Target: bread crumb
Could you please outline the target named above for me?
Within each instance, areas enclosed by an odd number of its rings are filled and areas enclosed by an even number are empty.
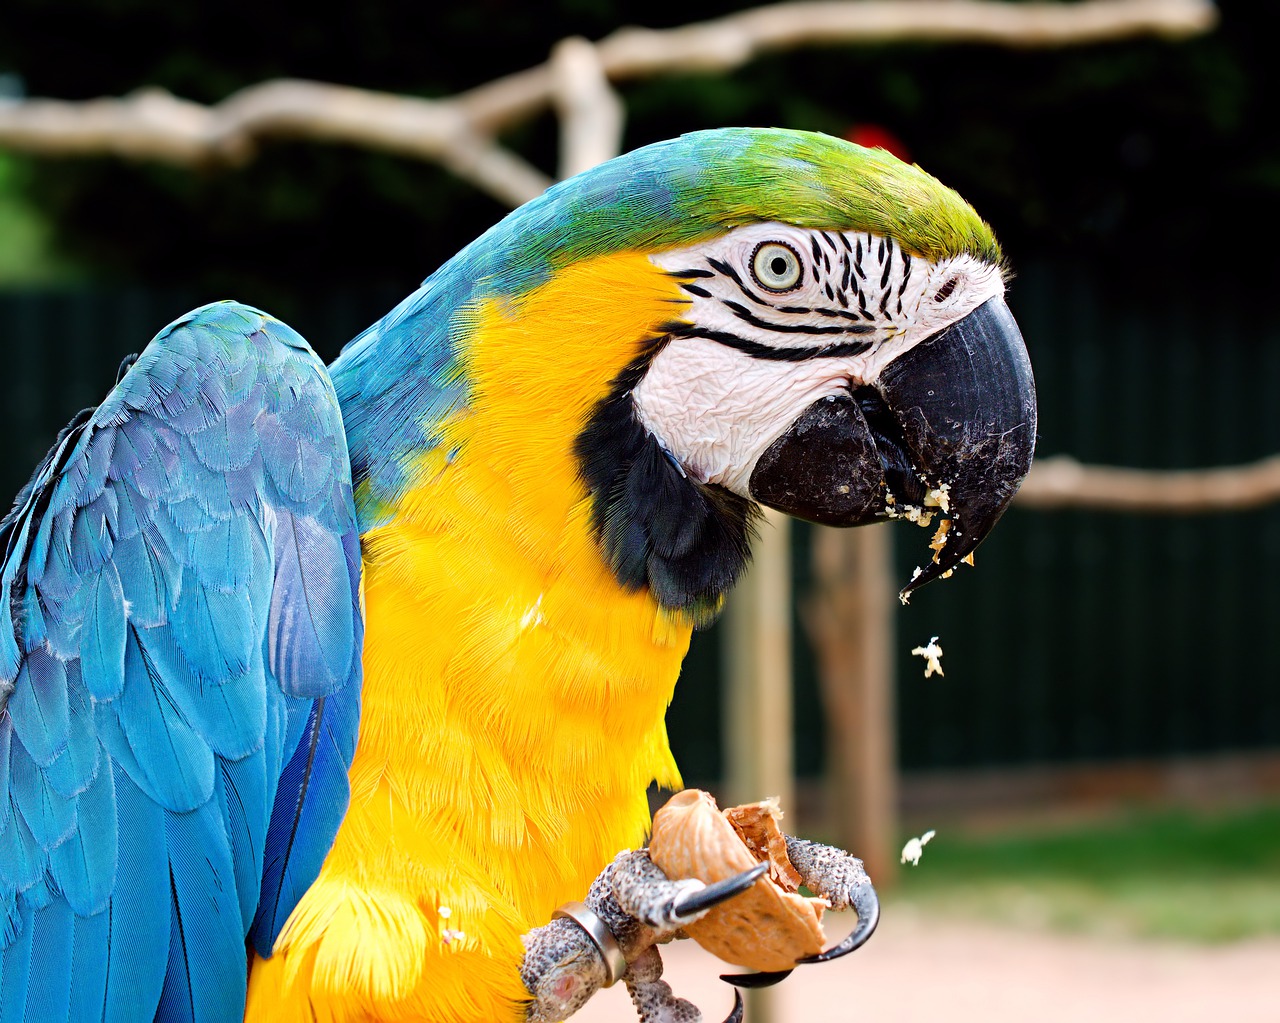
[[[923,853],[923,848],[937,833],[933,830],[928,830],[918,838],[913,837],[907,841],[902,850],[900,862],[904,864],[909,862],[913,866],[917,866]]]
[[[940,662],[943,651],[938,642],[938,637],[933,635],[927,645],[912,648],[911,655],[925,657],[926,663],[924,677],[928,678],[935,674],[945,676]]]

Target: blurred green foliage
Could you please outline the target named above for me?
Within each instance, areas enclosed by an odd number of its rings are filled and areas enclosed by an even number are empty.
[[[1272,256],[1269,240],[1280,227],[1280,136],[1269,129],[1278,73],[1263,5],[1231,2],[1216,33],[1182,44],[1149,39],[1082,48],[1018,51],[962,44],[810,49],[759,59],[727,76],[692,75],[625,84],[628,148],[693,128],[724,124],[780,124],[845,134],[855,123],[880,125],[904,140],[912,158],[964,193],[995,226],[1013,262],[1047,258],[1156,297],[1197,287],[1241,286],[1241,260]],[[321,289],[408,288],[504,212],[498,204],[431,165],[334,146],[284,141],[270,144],[244,169],[184,169],[103,159],[38,161],[38,171],[3,183],[52,231],[58,252],[99,279],[194,287],[209,297],[231,295],[304,320],[309,297]],[[0,44],[0,72],[16,75],[29,95],[76,99],[119,94],[150,84],[205,103],[274,76],[297,76],[427,96],[443,96],[542,61],[555,41],[572,33],[598,39],[621,25],[671,26],[748,6],[720,0],[690,8],[622,0],[562,0],[540,5],[489,0],[444,6],[376,1],[327,9],[255,2],[173,4],[150,0],[7,0]],[[554,167],[555,122],[548,114],[503,140],[546,169]]]
[[[904,866],[893,899],[919,904],[933,912],[1087,933],[1166,938],[1209,943],[1280,934],[1280,804],[1212,811],[1142,811],[1106,822],[982,835],[942,829],[927,845],[918,867]]]

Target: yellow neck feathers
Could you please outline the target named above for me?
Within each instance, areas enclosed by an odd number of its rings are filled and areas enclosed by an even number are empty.
[[[649,781],[678,785],[663,720],[689,639],[690,628],[661,610],[646,592],[622,590],[600,556],[573,449],[575,439],[614,378],[681,308],[681,292],[643,256],[624,253],[569,266],[542,288],[518,299],[488,301],[468,311],[460,347],[469,391],[468,407],[442,427],[439,444],[420,460],[413,487],[391,522],[364,535],[366,642],[363,708],[350,811],[321,875],[285,928],[272,961],[256,966],[253,985],[262,1019],[304,994],[338,1019],[494,1020],[518,1017],[520,933],[547,921],[556,904],[584,896],[591,880],[618,850],[642,843],[649,822],[644,792]],[[279,1001],[265,989],[280,984]]]

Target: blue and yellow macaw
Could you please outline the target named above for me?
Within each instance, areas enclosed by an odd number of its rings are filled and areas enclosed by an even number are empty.
[[[649,783],[679,784],[663,721],[692,629],[712,619],[746,563],[757,503],[837,526],[938,513],[951,523],[939,553],[910,587],[947,572],[973,551],[1005,508],[1030,464],[1036,409],[1027,355],[1003,298],[1002,256],[989,228],[960,197],[917,168],[821,134],[726,128],[649,146],[558,185],[498,223],[348,346],[328,371],[293,330],[235,302],[203,306],[162,330],[101,403],[69,424],[2,524],[8,616],[0,621],[0,1021],[517,1021],[530,1010],[522,937],[587,890],[617,852],[644,844]]]

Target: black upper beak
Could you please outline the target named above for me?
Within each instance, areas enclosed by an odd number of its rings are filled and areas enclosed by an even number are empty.
[[[993,298],[947,329],[924,340],[887,365],[874,387],[861,387],[846,395],[830,396],[810,407],[759,459],[750,479],[751,496],[762,503],[826,525],[853,526],[905,515],[910,507],[937,506],[934,512],[951,521],[940,551],[902,590],[903,596],[952,569],[976,548],[1008,506],[1031,465],[1036,429],[1036,402],[1032,372],[1022,336],[1003,298]]]

